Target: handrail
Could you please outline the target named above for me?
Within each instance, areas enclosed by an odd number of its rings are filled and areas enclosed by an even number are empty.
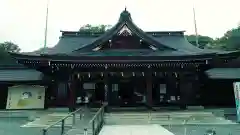
[[[91,120],[90,120],[88,124],[90,124],[94,121],[101,111],[105,106],[104,104],[97,112]]]
[[[101,106],[101,107],[93,117],[88,123],[86,127],[84,129],[84,135],[87,135],[88,133],[88,126],[91,126],[92,124],[92,131],[93,135],[97,135],[100,131],[100,130],[102,127],[104,123],[104,112],[105,112],[104,110],[107,105],[107,103],[106,103]],[[97,126],[95,128],[95,121],[97,122]],[[101,121],[98,121],[99,120]]]
[[[191,120],[193,117],[193,115],[189,116],[186,120],[185,119],[183,124],[184,126],[184,135],[187,135],[187,129],[186,125],[190,119]]]
[[[75,111],[70,113],[66,116],[55,122],[48,126],[43,129],[42,128],[43,134],[43,135],[47,135],[47,131],[54,126],[61,122],[61,135],[65,134],[64,133],[64,130],[65,120],[71,116],[73,116],[72,126],[73,125],[75,125],[75,121],[76,113],[83,110],[81,109],[83,108],[80,108],[76,110]],[[80,120],[82,118],[82,114],[80,112]]]

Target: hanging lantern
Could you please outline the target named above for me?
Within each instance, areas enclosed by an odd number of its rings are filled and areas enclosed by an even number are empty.
[[[135,76],[135,72],[132,72],[132,76]]]
[[[89,79],[91,76],[91,74],[89,72],[88,75]]]

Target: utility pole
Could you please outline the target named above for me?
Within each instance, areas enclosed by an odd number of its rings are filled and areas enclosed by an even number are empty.
[[[195,38],[196,42],[197,47],[200,47],[198,42],[198,38],[197,25],[196,21],[195,8],[193,6],[193,10],[194,20],[195,34],[196,40]]]
[[[44,47],[42,53],[43,55],[45,53],[47,44],[47,39],[48,25],[48,16],[49,8],[49,4],[50,0],[47,0],[47,4],[46,13],[45,24],[45,28],[44,41]]]

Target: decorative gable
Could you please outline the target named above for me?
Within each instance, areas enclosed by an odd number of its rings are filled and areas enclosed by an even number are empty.
[[[167,46],[160,43],[145,33],[132,22],[132,19],[130,13],[125,9],[121,14],[118,23],[112,27],[112,28],[107,31],[100,37],[95,41],[81,48],[81,51],[90,51],[88,50],[95,51],[101,51],[105,50],[114,49],[112,50],[119,49],[125,50],[132,49],[146,49],[150,49],[155,51],[160,49],[161,50],[166,50],[164,49],[171,50],[175,50],[172,48]]]
[[[119,30],[118,35],[125,36],[132,36],[132,32],[133,33],[127,26],[128,25],[124,25],[120,31]]]

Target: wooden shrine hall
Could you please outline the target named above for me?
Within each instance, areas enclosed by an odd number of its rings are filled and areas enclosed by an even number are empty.
[[[105,32],[94,33],[77,31],[61,31],[62,35],[57,45],[52,48],[47,48],[44,53],[39,53],[35,52],[29,53],[11,53],[12,56],[17,59],[18,63],[22,64],[29,68],[38,70],[46,76],[51,77],[51,81],[46,85],[46,103],[50,106],[68,106],[72,111],[78,105],[83,103],[87,96],[90,104],[105,102],[110,106],[115,106],[119,107],[126,106],[140,106],[145,105],[149,107],[170,106],[178,106],[184,109],[189,105],[201,105],[208,101],[208,92],[204,84],[208,81],[205,72],[206,70],[217,67],[239,56],[239,52],[231,52],[201,49],[189,43],[184,35],[184,31],[159,31],[145,32],[135,25],[129,12],[125,9],[120,15],[119,19],[113,27]]]

